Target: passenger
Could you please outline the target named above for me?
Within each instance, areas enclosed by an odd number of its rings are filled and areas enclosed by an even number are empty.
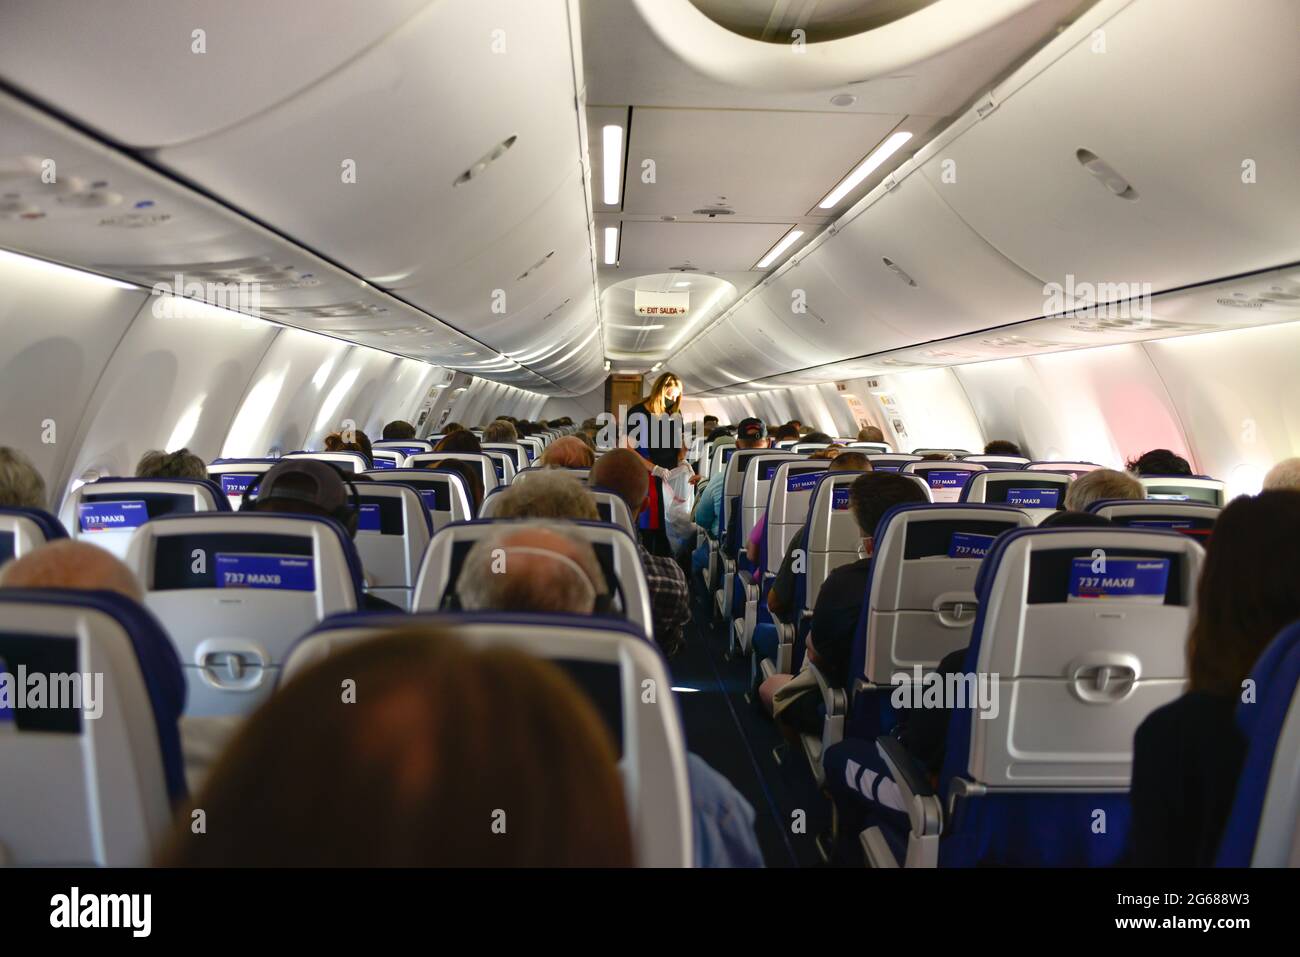
[[[208,475],[206,466],[202,459],[192,453],[187,449],[183,448],[177,451],[169,453],[161,450],[150,450],[143,454],[135,469],[135,476],[139,478],[174,478],[207,479]]]
[[[717,416],[709,414],[703,417],[701,424],[701,429],[700,434],[709,437],[713,431],[719,427],[719,420]]]
[[[950,452],[931,452],[921,456],[921,461],[956,461],[957,458],[955,454]]]
[[[713,442],[715,448],[721,445],[730,444],[734,444],[735,440],[735,430],[730,426],[719,426],[706,433],[706,441]]]
[[[500,418],[488,424],[484,431],[483,442],[492,443],[514,443],[518,442],[519,437],[515,427],[511,422]]]
[[[850,657],[869,576],[875,528],[886,511],[896,505],[927,502],[927,498],[918,484],[900,474],[872,472],[858,477],[850,488],[849,504],[862,538],[862,559],[833,570],[822,585],[815,602],[812,629],[806,641],[806,659],[816,664],[832,687],[844,688],[848,685]],[[818,735],[823,724],[820,695],[814,694],[816,684],[801,676],[800,687],[806,689],[780,711],[779,717],[791,730]],[[774,674],[763,682],[759,690],[760,703],[771,713],[776,693],[795,679],[792,675]]]
[[[1023,457],[1020,448],[1017,444],[1007,440],[992,440],[985,444],[984,451],[984,455],[1003,455],[1008,456]]]
[[[608,605],[609,588],[594,551],[589,543],[568,533],[558,524],[553,527],[513,527],[509,525],[471,546],[457,584],[457,596],[463,609],[471,611],[483,610],[558,613],[589,615]]]
[[[263,475],[255,490],[255,496],[248,508],[260,513],[312,515],[333,519],[345,528],[350,540],[356,536],[359,515],[353,506],[348,487],[339,472],[328,463],[311,459],[289,459],[275,465]],[[377,611],[401,611],[398,607],[367,591],[360,597],[362,609]]]
[[[793,570],[797,554],[804,546],[803,528],[799,527],[791,538],[781,565],[770,589],[767,594],[768,609],[776,618],[789,622],[795,609],[796,576]],[[873,468],[865,453],[847,449],[836,455],[828,468],[829,472],[857,471],[870,472]],[[770,649],[762,657],[773,657],[776,649]]]
[[[884,434],[881,429],[873,425],[874,426],[865,426],[860,429],[858,433],[857,440],[863,442],[885,443]]]
[[[389,441],[409,440],[416,438],[416,427],[410,423],[403,420],[395,420],[384,425],[382,433],[382,440]]]
[[[45,509],[47,505],[45,481],[28,458],[16,448],[0,446],[0,507]]]
[[[60,539],[42,545],[0,568],[0,588],[35,588],[110,591],[126,597],[139,604],[144,603],[144,589],[129,567],[105,549],[83,541]]]
[[[1083,474],[1071,481],[1065,494],[1064,507],[1066,511],[1085,512],[1093,502],[1105,500],[1137,500],[1146,498],[1145,489],[1134,477],[1126,473],[1108,469],[1098,469]]]
[[[682,421],[679,411],[683,395],[682,381],[672,372],[664,372],[655,381],[649,395],[628,410],[626,419],[629,447],[634,447],[644,461],[647,471],[656,466],[669,470],[677,465],[677,451],[684,439]]]
[[[595,435],[585,431],[575,432],[573,436],[583,442],[592,452],[593,456],[597,450],[595,438]]]
[[[508,529],[493,538],[476,543],[469,553],[457,590],[463,607],[474,610],[502,610],[581,614],[590,614],[597,603],[595,594],[604,591],[604,580],[590,545],[564,536],[562,525],[555,528]],[[697,867],[762,867],[762,857],[753,829],[755,815],[752,806],[726,778],[695,754],[688,751],[687,761],[694,833],[694,862]],[[646,474],[638,461],[629,461],[631,450],[611,450],[600,461],[614,455],[614,467],[647,483]],[[505,572],[494,573],[501,548],[506,549]]]
[[[511,518],[561,519],[599,521],[597,502],[591,492],[572,476],[558,471],[548,471],[530,477],[524,482],[512,485],[505,491],[494,495],[494,518]]]
[[[445,423],[442,429],[442,435],[446,436],[458,431],[464,431],[465,427],[460,423],[452,421],[454,422]]]
[[[459,459],[443,459],[425,462],[425,468],[454,472],[461,477],[469,497],[473,515],[477,516],[482,505],[485,492],[482,470],[476,462]]]
[[[329,452],[351,451],[360,453],[366,457],[368,468],[373,466],[373,457],[371,443],[365,433],[357,429],[351,428],[327,434],[322,444],[324,451]]]
[[[595,461],[595,455],[593,449],[580,439],[574,436],[564,436],[553,441],[544,450],[539,460],[540,465],[547,468],[569,468],[590,469]]]
[[[482,446],[479,438],[469,431],[461,429],[447,434],[437,442],[434,448],[434,452],[471,453],[482,453]]]
[[[723,507],[723,495],[725,488],[726,468],[720,468],[712,474],[702,490],[698,489],[693,523],[705,529],[709,538],[718,539]],[[769,442],[763,422],[756,418],[746,418],[740,422],[734,444],[739,449],[768,448]],[[703,572],[707,568],[709,552],[709,542],[704,542],[692,554],[692,573],[698,586],[703,592]]]
[[[777,427],[771,434],[772,445],[775,446],[779,443],[785,441],[796,441],[800,438],[798,430],[794,425],[786,424]]]
[[[1167,449],[1153,449],[1126,463],[1126,469],[1140,476],[1157,475],[1192,475],[1193,471],[1188,461],[1184,458]]]
[[[1247,746],[1235,719],[1239,703],[1251,701],[1245,683],[1261,652],[1282,629],[1300,617],[1300,492],[1268,490],[1255,497],[1242,496],[1225,507],[1217,519],[1197,588],[1195,615],[1188,639],[1188,690],[1180,698],[1152,712],[1135,733],[1131,790],[1133,812],[1131,838],[1132,862],[1139,866],[1184,867],[1212,866],[1235,794]]]
[[[557,666],[509,648],[471,649],[449,633],[433,628],[396,630],[337,652],[286,684],[243,726],[194,804],[204,810],[211,833],[193,834],[190,814],[181,814],[160,865],[188,867],[607,867],[633,864],[632,836],[617,756],[607,727],[589,700]],[[338,688],[352,684],[362,690],[353,703],[344,703]]]
[[[645,573],[650,596],[656,641],[668,656],[676,654],[684,645],[684,629],[690,618],[688,586],[682,570],[672,558],[653,556],[638,540],[637,547]],[[649,476],[640,457],[630,449],[615,449],[603,454],[593,467],[589,476],[590,485],[615,492],[626,503],[634,521],[645,508],[649,489]]]
[[[801,443],[818,443],[828,446],[834,444],[834,439],[830,436],[823,432],[817,431],[809,431],[800,438]]]
[[[1263,481],[1263,490],[1295,490],[1300,491],[1300,457],[1293,457],[1281,461],[1275,464],[1266,475]]]

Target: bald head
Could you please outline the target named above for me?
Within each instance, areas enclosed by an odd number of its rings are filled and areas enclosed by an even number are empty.
[[[505,529],[475,544],[468,554],[457,585],[457,593],[463,607],[469,610],[547,612],[592,614],[598,595],[607,591],[604,576],[591,546],[585,541],[565,533],[560,525],[554,528],[537,525]]]
[[[131,570],[121,561],[100,547],[83,542],[68,540],[58,540],[42,546],[4,566],[0,571],[0,587],[19,588],[40,588],[113,591],[141,603],[144,598],[144,592]]]
[[[596,462],[589,475],[589,486],[607,489],[616,493],[627,505],[634,519],[642,511],[649,488],[649,474],[643,459],[635,452],[629,449],[616,449],[604,453]]]

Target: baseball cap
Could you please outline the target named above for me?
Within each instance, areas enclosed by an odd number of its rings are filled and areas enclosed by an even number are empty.
[[[766,435],[766,428],[764,423],[758,418],[749,417],[742,420],[737,429],[737,438],[748,441],[763,439]]]
[[[257,489],[256,500],[262,502],[273,500],[288,500],[314,505],[328,513],[335,513],[349,504],[347,489],[337,469],[327,462],[310,459],[293,459],[281,462],[267,471]]]

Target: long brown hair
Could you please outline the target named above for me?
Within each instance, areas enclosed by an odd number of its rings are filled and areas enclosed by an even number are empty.
[[[663,372],[655,381],[649,395],[644,399],[644,404],[648,412],[652,414],[676,414],[680,407],[682,395],[680,393],[676,402],[670,405],[665,402],[664,392],[670,382],[675,383],[681,391],[682,385],[680,378],[672,372]]]
[[[1300,491],[1266,491],[1257,496],[1237,498],[1224,508],[1216,521],[1197,589],[1197,606],[1188,644],[1190,690],[1237,696],[1261,652],[1283,627],[1300,618]]]
[[[251,718],[223,756],[194,804],[205,813],[206,833],[193,833],[191,813],[180,814],[163,866],[629,866],[633,855],[628,814],[611,736],[593,706],[559,667],[509,648],[472,649],[446,632],[408,627],[342,650],[295,677]]]

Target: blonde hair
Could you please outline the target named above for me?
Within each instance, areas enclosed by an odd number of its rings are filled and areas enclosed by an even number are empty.
[[[44,480],[31,462],[22,452],[10,447],[0,447],[0,507],[46,508],[46,488]]]
[[[1071,482],[1066,491],[1064,506],[1067,511],[1084,512],[1091,503],[1102,500],[1117,499],[1133,500],[1146,498],[1145,490],[1141,483],[1127,473],[1108,469],[1098,469],[1083,474]]]
[[[670,383],[675,383],[679,390],[683,389],[682,382],[678,376],[670,372],[664,372],[658,377],[643,403],[650,414],[674,414],[678,411],[681,400],[680,394],[677,401],[670,407],[665,403],[664,392]]]

